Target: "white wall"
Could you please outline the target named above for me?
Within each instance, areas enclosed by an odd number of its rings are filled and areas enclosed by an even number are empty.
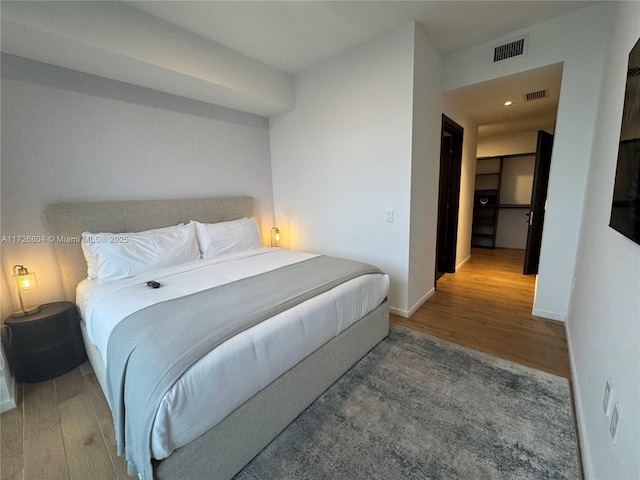
[[[532,188],[535,165],[535,155],[520,157],[509,157],[503,159],[500,194],[500,205],[517,205],[530,204],[531,200]],[[505,248],[525,249],[526,245],[528,229],[528,208],[499,208],[496,236],[496,247]]]
[[[412,152],[411,167],[411,186],[409,268],[407,309],[397,313],[409,317],[434,291],[437,226],[439,177],[442,117],[441,72],[441,56],[421,29],[416,26],[415,32],[414,80]]]
[[[535,155],[528,156],[510,157],[503,159],[502,175],[501,180],[500,202],[503,204],[530,204],[535,166]]]
[[[471,251],[471,242],[476,165],[476,158],[478,125],[474,122],[464,113],[454,107],[445,93],[443,113],[464,128],[461,175],[457,240],[456,259],[456,270],[470,259]]]
[[[530,156],[504,158],[503,160],[500,195],[500,205],[517,205],[530,204],[531,200],[532,188],[535,165],[535,155]],[[528,229],[528,208],[499,208],[498,213],[498,221],[496,235],[496,246],[500,248],[526,249],[526,245]]]
[[[594,133],[589,142],[592,148],[585,202],[575,269],[576,281],[566,325],[571,358],[575,401],[578,414],[586,479],[640,479],[640,247],[608,226],[610,216],[627,69],[627,55],[640,36],[640,3],[630,2],[618,6],[607,54],[604,78],[601,85]],[[608,428],[611,417],[604,414],[602,404],[606,379],[613,381],[613,401],[619,403],[622,412],[616,445],[609,437]]]
[[[44,213],[48,204],[57,202],[200,197],[205,196],[247,194],[257,198],[257,221],[261,222],[263,238],[267,238],[273,221],[273,210],[268,125],[265,118],[15,57],[2,55],[1,231],[3,235],[47,235],[48,227]],[[13,264],[22,263],[37,273],[40,288],[32,292],[32,302],[42,303],[61,300],[63,293],[52,243],[38,243],[33,245],[4,243],[2,253],[2,272],[9,280]],[[3,318],[14,305],[2,301]]]
[[[503,248],[518,249],[522,250],[526,249],[528,218],[526,215],[529,211],[527,209],[513,208],[511,209],[503,208],[498,209],[498,224],[496,232],[496,248]]]
[[[374,264],[391,275],[390,307],[405,311],[408,307],[408,287],[414,69],[414,24],[410,24],[338,56],[319,66],[304,72],[295,78],[295,110],[269,119],[276,222],[280,228],[284,245],[290,248],[353,258]],[[385,221],[385,209],[394,209],[394,220],[391,224]]]
[[[607,43],[611,33],[611,16],[616,4],[606,2],[542,23],[499,39],[449,55],[444,63],[444,88],[449,90],[564,61],[562,82],[550,176],[547,211],[543,236],[534,314],[553,319],[564,320],[567,314],[586,184],[587,162],[591,155],[592,144],[588,141],[594,130],[597,98],[599,94]],[[502,40],[510,40],[520,33],[530,36],[527,56],[493,65],[491,55],[494,45]]]

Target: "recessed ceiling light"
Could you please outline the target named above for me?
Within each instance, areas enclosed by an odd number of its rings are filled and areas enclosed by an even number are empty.
[[[504,101],[504,106],[508,106],[512,105],[512,101],[506,101],[505,103]]]

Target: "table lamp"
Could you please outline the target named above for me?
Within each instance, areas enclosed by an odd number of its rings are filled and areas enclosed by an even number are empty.
[[[271,230],[271,247],[279,247],[280,239],[280,233],[278,228],[274,226]]]
[[[25,307],[23,302],[22,293],[27,292],[34,288],[37,288],[37,281],[35,272],[29,272],[27,268],[22,265],[15,265],[13,268],[13,277],[15,278],[20,304],[20,309],[11,313],[11,317],[24,317],[36,313],[40,310],[40,306],[29,306]]]

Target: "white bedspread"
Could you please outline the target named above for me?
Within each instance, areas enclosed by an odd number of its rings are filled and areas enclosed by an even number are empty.
[[[190,442],[214,426],[245,401],[318,348],[379,305],[387,295],[389,287],[388,275],[380,274],[359,277],[267,320],[225,342],[191,367],[166,395],[156,416],[151,439],[153,458],[166,458],[173,450]],[[106,360],[109,335],[118,323],[132,313],[155,303],[183,296],[314,257],[313,254],[270,248],[263,248],[206,260],[201,260],[159,270],[144,276],[100,284],[85,279],[77,288],[77,302],[81,315],[86,324],[88,337]],[[161,288],[151,289],[145,284],[150,279],[161,283]]]

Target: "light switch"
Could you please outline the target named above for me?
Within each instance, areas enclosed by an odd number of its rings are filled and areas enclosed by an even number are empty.
[[[607,380],[605,386],[603,401],[603,407],[604,411],[607,416],[611,413],[612,396],[613,385],[611,380]]]
[[[386,222],[393,222],[393,216],[394,212],[393,209],[387,209],[386,212]]]

